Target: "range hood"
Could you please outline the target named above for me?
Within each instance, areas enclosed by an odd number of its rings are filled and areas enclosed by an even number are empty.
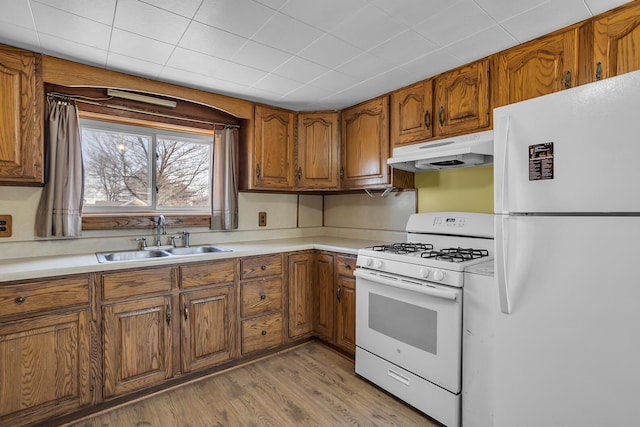
[[[493,163],[493,130],[481,132],[400,147],[393,149],[393,156],[386,161],[393,168],[414,172],[420,172],[436,170],[486,165]]]

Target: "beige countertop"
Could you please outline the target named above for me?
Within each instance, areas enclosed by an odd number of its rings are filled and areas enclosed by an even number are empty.
[[[128,268],[134,268],[229,258],[314,249],[345,253],[357,254],[357,249],[381,243],[377,241],[318,236],[312,237],[241,242],[215,244],[232,250],[232,252],[222,252],[183,256],[177,256],[128,261],[99,263],[94,253],[72,255],[50,256],[0,260],[0,283],[19,280],[102,271],[109,271]]]

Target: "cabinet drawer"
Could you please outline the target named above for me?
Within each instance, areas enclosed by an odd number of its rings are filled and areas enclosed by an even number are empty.
[[[265,349],[283,344],[282,323],[282,317],[280,313],[271,315],[263,316],[243,321],[242,324],[242,353],[244,354],[259,350]]]
[[[336,267],[338,275],[353,276],[353,272],[356,267],[356,257],[351,255],[337,255],[337,263]]]
[[[47,280],[4,286],[0,286],[0,317],[12,315],[38,313],[43,311],[68,307],[83,304],[89,304],[89,280],[87,275],[81,277]]]
[[[235,259],[225,260],[203,263],[184,265],[180,267],[181,273],[181,287],[184,288],[192,287],[215,284],[221,284],[234,282],[235,278]]]
[[[249,257],[241,259],[241,279],[247,279],[272,276],[281,275],[283,270],[282,255],[280,254],[275,254],[271,255]]]
[[[241,284],[241,316],[244,317],[267,313],[270,312],[280,310],[282,306],[282,279],[277,279],[263,280]]]
[[[168,267],[140,270],[131,270],[105,274],[102,276],[103,294],[104,299],[113,299],[134,296],[142,294],[168,291],[172,288],[174,281],[174,276],[172,268]]]

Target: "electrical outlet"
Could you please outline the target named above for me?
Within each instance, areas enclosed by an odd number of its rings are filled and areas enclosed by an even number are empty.
[[[11,237],[12,233],[12,216],[10,215],[0,215],[0,237]]]
[[[258,226],[263,227],[265,227],[267,224],[267,213],[265,212],[259,212],[258,219]]]

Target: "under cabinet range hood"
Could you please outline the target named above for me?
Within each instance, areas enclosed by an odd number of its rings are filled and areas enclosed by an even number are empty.
[[[486,165],[493,163],[493,130],[475,133],[400,147],[393,149],[393,156],[386,161],[393,168],[414,172],[420,172],[436,170]]]

